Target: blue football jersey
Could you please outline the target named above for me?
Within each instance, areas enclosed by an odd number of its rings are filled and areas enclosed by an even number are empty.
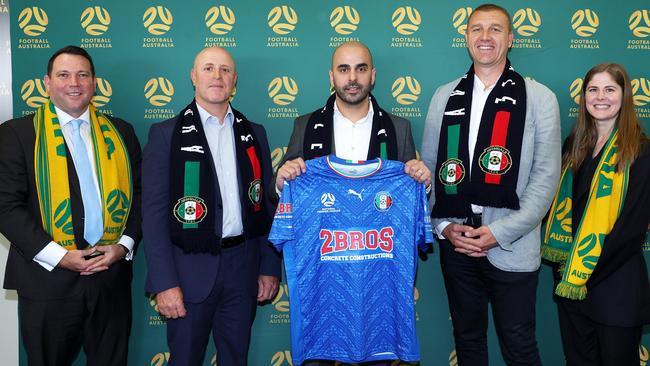
[[[277,208],[269,240],[283,253],[290,298],[291,342],[293,361],[296,366],[309,359],[327,359],[353,363],[386,359],[419,360],[419,347],[415,329],[414,284],[418,260],[417,251],[419,246],[425,249],[432,239],[428,205],[424,187],[404,173],[404,163],[377,159],[365,162],[351,163],[331,155],[307,161],[306,173],[284,184],[281,200]]]

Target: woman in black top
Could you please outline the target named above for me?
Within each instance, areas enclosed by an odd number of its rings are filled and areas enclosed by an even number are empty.
[[[563,346],[567,365],[639,365],[639,344],[643,325],[650,322],[650,287],[642,248],[650,219],[650,150],[647,138],[634,111],[633,94],[629,78],[623,67],[617,64],[600,64],[589,70],[583,81],[579,112],[575,125],[565,143],[563,157],[563,174],[558,193],[549,214],[542,253],[544,258],[555,262],[556,295]]]

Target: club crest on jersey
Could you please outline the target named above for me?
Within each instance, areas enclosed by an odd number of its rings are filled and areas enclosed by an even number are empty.
[[[439,170],[439,179],[442,184],[448,186],[453,186],[457,185],[464,179],[465,175],[465,169],[463,165],[461,160],[455,158],[451,158],[443,162]]]
[[[207,208],[204,202],[204,200],[196,196],[185,196],[178,200],[173,209],[174,217],[180,222],[184,224],[192,224],[201,222],[205,217],[207,213]]]
[[[392,205],[392,197],[390,193],[385,191],[381,191],[383,192],[378,192],[375,196],[374,201],[374,205],[377,210],[381,212],[384,212],[388,210]]]
[[[251,202],[255,205],[260,204],[262,196],[262,186],[261,181],[260,179],[256,179],[251,182],[248,191],[248,196]]]
[[[479,159],[479,166],[484,173],[496,175],[503,175],[509,170],[512,164],[511,156],[509,150],[504,147],[495,145],[486,148],[480,156]]]

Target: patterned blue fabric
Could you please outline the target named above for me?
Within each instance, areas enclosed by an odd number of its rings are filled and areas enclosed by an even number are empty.
[[[294,180],[285,183],[269,239],[283,254],[289,290],[293,363],[297,365],[308,359],[327,359],[353,363],[386,359],[419,360],[419,347],[415,329],[414,284],[418,258],[417,253],[418,245],[424,250],[432,238],[425,187],[404,174],[404,163],[377,159],[356,164],[344,161],[332,155],[308,161],[306,172]]]

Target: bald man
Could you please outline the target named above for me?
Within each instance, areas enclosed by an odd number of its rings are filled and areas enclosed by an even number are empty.
[[[256,303],[272,299],[277,291],[280,272],[280,259],[266,240],[274,209],[263,188],[273,184],[269,148],[264,127],[249,121],[229,104],[237,79],[235,61],[225,49],[211,46],[198,53],[190,73],[195,92],[195,99],[174,118],[151,126],[143,158],[143,214],[143,228],[148,269],[146,291],[155,296],[159,312],[167,318],[167,336],[170,352],[170,365],[201,365],[211,331],[217,351],[218,365],[247,365],[251,326],[256,312]]]
[[[430,185],[430,172],[424,163],[416,159],[416,153],[409,121],[391,114],[380,108],[374,96],[370,93],[375,84],[376,72],[370,50],[361,42],[352,41],[341,44],[333,53],[331,67],[329,71],[330,82],[335,91],[329,98],[324,106],[309,114],[296,118],[287,150],[276,176],[275,187],[277,193],[281,192],[285,180],[291,180],[305,172],[306,168],[304,161],[326,155],[332,154],[347,160],[369,160],[377,157],[405,162],[405,173],[422,183]]]
[[[360,42],[352,41],[341,44],[333,53],[331,67],[329,71],[330,82],[335,91],[328,99],[324,106],[309,114],[298,117],[295,121],[293,130],[285,156],[276,176],[274,190],[280,195],[285,181],[294,179],[306,171],[305,160],[331,154],[346,160],[361,161],[377,158],[397,160],[405,163],[405,173],[421,183],[430,184],[430,170],[417,158],[409,121],[391,114],[380,108],[374,96],[370,93],[375,83],[376,74],[371,53],[367,46]],[[318,360],[307,361],[308,366],[325,365],[334,365],[334,361]],[[380,362],[363,363],[363,365],[387,365],[389,362]]]

